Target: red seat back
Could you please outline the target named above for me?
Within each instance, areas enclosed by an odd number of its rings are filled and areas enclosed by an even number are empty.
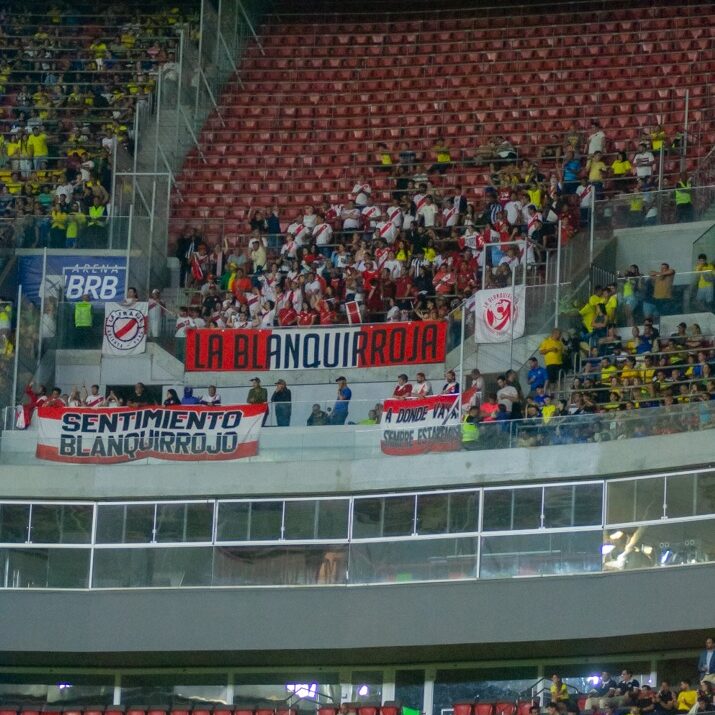
[[[380,710],[382,715],[400,715],[400,709],[395,705],[383,705]]]
[[[473,703],[454,703],[453,706],[453,715],[471,715],[473,708]]]
[[[497,702],[494,709],[495,715],[515,715],[517,707],[515,702],[507,702],[501,701],[503,702]]]
[[[532,701],[520,701],[517,706],[517,715],[529,715],[530,708],[536,704]]]
[[[474,709],[475,715],[493,715],[494,703],[485,702],[475,703]]]

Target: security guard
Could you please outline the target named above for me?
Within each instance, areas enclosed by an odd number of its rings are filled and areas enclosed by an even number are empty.
[[[76,347],[85,348],[89,345],[92,331],[93,315],[93,309],[89,294],[84,293],[80,301],[75,303],[74,316],[75,338],[74,343]]]
[[[105,229],[107,222],[106,206],[101,201],[100,197],[95,195],[93,199],[93,205],[89,207],[87,227],[87,237],[88,247],[105,247]]]
[[[479,408],[476,406],[471,406],[467,414],[463,417],[461,425],[462,447],[467,450],[474,450],[478,448],[479,429],[477,425],[479,421]]]
[[[692,183],[685,172],[681,172],[679,180],[675,188],[676,217],[678,222],[691,222],[693,218],[692,187]]]

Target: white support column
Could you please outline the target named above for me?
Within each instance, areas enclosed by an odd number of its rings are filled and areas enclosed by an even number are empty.
[[[394,668],[387,668],[383,670],[382,697],[382,702],[395,700],[395,684],[396,672]]]
[[[235,692],[235,673],[232,671],[228,673],[227,688],[227,693],[226,700],[229,705],[234,702]]]
[[[427,668],[425,674],[423,708],[423,712],[426,715],[432,715],[434,704],[434,684],[436,677],[436,669],[432,668]]]
[[[116,672],[114,678],[113,701],[113,705],[121,705],[121,674]]]

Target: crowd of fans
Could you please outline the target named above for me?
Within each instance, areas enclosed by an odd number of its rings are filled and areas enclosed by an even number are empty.
[[[122,3],[74,8],[57,2],[48,8],[22,6],[0,8],[0,151],[0,245],[24,247],[79,248],[104,247],[108,219],[115,145],[132,150],[134,115],[140,106],[149,102],[160,71],[176,80],[177,29],[186,20],[179,8],[137,12],[131,4]]]

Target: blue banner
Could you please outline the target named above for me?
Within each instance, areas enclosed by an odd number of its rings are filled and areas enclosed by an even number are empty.
[[[126,292],[126,282],[127,262],[125,257],[87,256],[63,256],[47,255],[44,290],[46,296],[64,297],[65,301],[76,302],[86,293],[92,302],[117,302],[123,300]],[[43,262],[43,255],[21,256],[18,262],[18,279],[23,288],[23,295],[30,300],[39,303],[42,290]]]

